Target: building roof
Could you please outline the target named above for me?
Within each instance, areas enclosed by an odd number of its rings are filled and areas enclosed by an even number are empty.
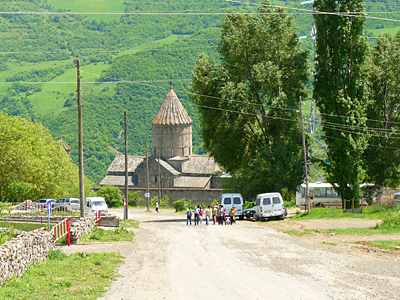
[[[213,157],[202,155],[191,155],[190,158],[182,163],[182,173],[191,174],[211,174],[215,172],[220,171],[220,167],[218,165],[214,160]]]
[[[113,174],[111,175],[106,175],[100,183],[101,186],[107,185],[116,186],[124,186],[125,184],[125,176],[123,175],[117,175]],[[128,176],[128,185],[129,187],[133,187],[134,185],[132,176]]]
[[[160,165],[168,171],[173,175],[180,175],[181,173],[174,168],[169,164],[163,160],[161,158],[160,160]],[[159,160],[157,159],[154,160],[158,163]]]
[[[125,156],[123,155],[117,155],[110,166],[107,171],[109,173],[114,173],[125,172]],[[128,172],[135,172],[136,168],[145,160],[145,156],[128,156]]]
[[[193,123],[193,122],[189,115],[185,109],[175,93],[171,87],[164,100],[157,112],[151,123],[153,125],[189,125]]]
[[[181,176],[175,180],[174,185],[175,188],[205,188],[206,186],[209,182],[211,178],[211,176],[204,177],[186,176]]]

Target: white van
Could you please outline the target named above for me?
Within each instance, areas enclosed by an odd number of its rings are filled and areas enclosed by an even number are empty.
[[[269,193],[259,194],[256,199],[255,213],[254,217],[256,221],[260,220],[264,220],[270,218],[278,218],[283,220],[285,217],[285,212],[284,203],[281,194],[277,192]]]
[[[238,216],[240,220],[244,220],[244,204],[243,197],[238,193],[232,193],[228,194],[222,194],[220,203],[226,211],[225,215],[228,216],[229,212],[234,205],[237,211],[236,216]]]
[[[108,207],[103,197],[87,197],[85,201],[85,210],[88,211],[93,211],[108,212]]]

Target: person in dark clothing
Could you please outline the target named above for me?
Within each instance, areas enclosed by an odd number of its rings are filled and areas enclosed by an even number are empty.
[[[188,207],[187,211],[186,215],[187,213],[187,225],[189,225],[189,222],[191,226],[191,219],[192,213]]]

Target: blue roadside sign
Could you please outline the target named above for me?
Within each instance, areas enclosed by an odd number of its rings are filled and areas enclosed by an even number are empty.
[[[47,207],[47,214],[50,215],[51,215],[52,207],[52,205],[51,200],[48,200],[46,204],[48,205],[46,205]]]

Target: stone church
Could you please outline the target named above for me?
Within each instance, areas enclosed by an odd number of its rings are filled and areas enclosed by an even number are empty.
[[[184,198],[197,202],[208,203],[215,199],[219,199],[223,191],[221,187],[220,169],[212,157],[203,155],[196,155],[192,153],[192,120],[175,93],[171,87],[159,109],[152,121],[152,151],[153,155],[148,158],[149,172],[149,187],[150,197],[156,196],[160,193],[161,197],[168,196],[171,202]],[[140,190],[144,196],[147,188],[147,165],[145,156],[128,156],[128,187],[130,191]],[[124,189],[125,181],[125,155],[118,155],[108,169],[108,173],[101,182],[100,186],[112,185]]]

